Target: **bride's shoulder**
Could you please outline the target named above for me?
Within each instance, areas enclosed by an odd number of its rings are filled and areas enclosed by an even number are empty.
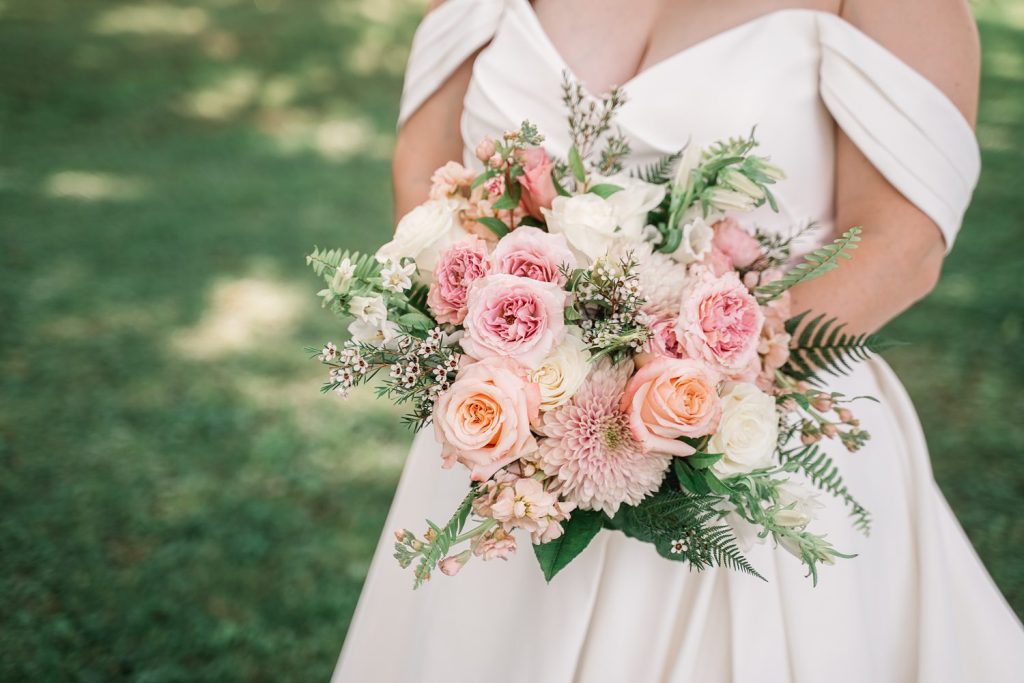
[[[976,116],[981,56],[977,29],[967,0],[846,0],[840,11],[841,18],[880,44],[943,91],[973,124]]]

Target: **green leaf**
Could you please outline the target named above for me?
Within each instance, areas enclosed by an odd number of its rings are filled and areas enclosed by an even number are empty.
[[[702,477],[690,466],[686,463],[684,458],[674,458],[673,463],[674,471],[684,488],[698,495],[705,495],[710,493],[710,488]]]
[[[602,512],[585,510],[575,510],[568,521],[564,523],[564,530],[562,536],[547,543],[534,546],[534,550],[546,581],[550,582],[554,576],[580,554],[603,527],[604,517]]]
[[[686,461],[693,469],[705,469],[711,466],[720,460],[724,456],[720,454],[697,452],[697,453],[686,457]]]
[[[497,218],[491,217],[481,217],[476,219],[476,221],[486,226],[500,238],[506,236],[509,232],[508,226],[504,222]]]
[[[575,145],[572,145],[569,150],[569,163],[571,171],[575,179],[581,183],[585,182],[586,174],[583,162]]]
[[[554,188],[559,196],[567,197],[572,196],[562,185],[556,175],[554,170],[552,170],[551,177]]]
[[[718,479],[712,470],[708,469],[705,469],[700,471],[706,484],[707,484],[711,492],[721,495],[729,495],[732,493],[732,489]]]
[[[823,313],[809,320],[801,330],[800,326],[811,312],[805,311],[787,320],[785,324],[786,331],[794,337],[787,365],[781,370],[786,374],[797,379],[818,382],[817,374],[822,371],[835,375],[845,375],[852,371],[852,362],[865,360],[885,349],[902,345],[902,342],[893,341],[876,334],[848,334],[844,332],[846,324],[840,323],[836,317],[826,319]]]
[[[474,189],[488,180],[498,174],[498,170],[491,168],[486,171],[475,177],[471,184],[471,189]]]
[[[607,198],[624,189],[621,186],[609,183],[603,183],[595,185],[589,189],[589,192],[597,195],[603,198]]]
[[[515,199],[507,191],[493,204],[493,209],[498,210],[508,210],[513,209],[518,205],[518,201]]]
[[[524,226],[528,226],[540,228],[546,228],[545,224],[541,221],[530,215],[526,215],[521,218],[518,225]]]

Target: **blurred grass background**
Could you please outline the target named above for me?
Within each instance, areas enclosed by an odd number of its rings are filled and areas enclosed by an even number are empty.
[[[305,359],[302,347],[338,336],[338,328],[318,307],[302,257],[313,243],[371,248],[384,241],[390,226],[389,156],[405,54],[423,3],[400,0],[0,0],[0,596],[0,681],[326,681],[342,641],[410,439],[388,407],[361,393],[346,408],[318,394],[319,367]],[[888,354],[919,406],[932,451],[937,478],[992,574],[1019,614],[1024,612],[1024,459],[1024,304],[1021,297],[1020,243],[1024,235],[1024,0],[976,3],[984,44],[984,79],[980,131],[986,168],[961,238],[935,294],[891,325],[890,334],[914,343]]]

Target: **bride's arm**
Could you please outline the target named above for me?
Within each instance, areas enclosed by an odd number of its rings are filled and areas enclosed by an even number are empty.
[[[894,189],[844,134],[839,130],[836,155],[836,230],[862,225],[864,238],[852,259],[824,277],[793,289],[793,311],[811,310],[835,314],[855,331],[874,331],[930,292],[937,282],[946,247],[936,223]],[[865,32],[943,90],[973,125],[976,116],[980,58],[977,34],[966,0],[852,0],[847,2],[843,17]]]
[[[392,168],[394,195],[394,207],[396,220],[427,199],[430,187],[430,177],[434,170],[449,161],[462,159],[463,144],[460,129],[460,122],[464,98],[470,79],[475,53],[455,71],[450,78],[413,113],[398,132]],[[431,0],[431,10],[441,4],[444,0]]]

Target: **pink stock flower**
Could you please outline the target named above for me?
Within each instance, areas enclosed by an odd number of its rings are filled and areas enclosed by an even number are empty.
[[[658,358],[640,369],[629,382],[620,402],[620,410],[629,414],[629,424],[633,437],[644,446],[645,451],[686,457],[694,453],[694,448],[676,439],[680,437],[698,437],[713,433],[721,416],[721,408],[716,389],[717,379],[702,362],[689,359]]]
[[[517,545],[514,537],[499,527],[479,538],[481,539],[473,545],[473,553],[485,561],[496,559],[506,560],[517,551]]]
[[[536,449],[536,442],[529,425],[539,415],[540,395],[537,385],[527,381],[522,367],[505,358],[488,358],[461,368],[449,390],[441,394],[434,407],[433,418],[436,440],[441,443],[444,468],[450,468],[456,461],[470,468],[473,481],[486,481],[500,469],[520,457]]]
[[[462,341],[463,350],[470,356],[477,359],[499,356],[511,358],[530,368],[535,368],[565,335],[564,312],[569,294],[557,285],[505,274],[492,274],[474,281],[469,290],[467,302],[468,311],[464,321],[466,335]]]
[[[540,533],[547,525],[547,518],[556,514],[557,495],[546,491],[542,483],[534,478],[520,478],[513,484],[501,487],[491,507],[492,517],[501,523],[506,532],[516,528],[521,528],[533,533]]]
[[[762,308],[765,318],[758,346],[758,352],[761,363],[760,371],[755,381],[757,385],[762,391],[769,392],[774,384],[776,371],[784,366],[789,360],[791,336],[785,331],[785,322],[791,317],[790,292],[786,291],[780,297],[772,301]]]
[[[433,274],[433,279],[428,292],[427,303],[439,323],[461,324],[466,315],[468,290],[471,284],[488,273],[490,269],[487,244],[484,240],[474,235],[470,235],[453,244],[441,253]]]
[[[457,555],[446,557],[438,563],[438,567],[442,573],[448,576],[455,576],[461,569],[469,558],[469,551]]]
[[[762,256],[763,252],[758,241],[743,229],[733,217],[727,217],[713,224],[714,232],[713,245],[730,259],[733,266],[738,269],[747,268]]]
[[[544,150],[538,147],[534,147],[524,150],[522,162],[524,174],[518,178],[523,189],[521,199],[521,203],[528,213],[538,219],[544,219],[540,208],[551,208],[552,201],[557,195],[551,173],[553,165],[550,159]]]
[[[439,168],[432,174],[431,179],[432,186],[429,195],[431,199],[443,199],[451,196],[470,186],[476,174],[471,170],[454,161],[450,161],[443,166]]]
[[[756,353],[764,317],[760,307],[733,270],[718,277],[704,267],[692,268],[683,292],[677,331],[684,344],[687,356],[702,359],[714,365],[727,376],[747,369]]]
[[[566,500],[584,509],[600,510],[614,515],[622,504],[636,505],[658,488],[671,461],[670,457],[644,451],[642,446],[631,434],[627,415],[619,410],[619,401],[634,366],[629,360],[613,366],[608,359],[602,359],[595,366],[581,388],[569,402],[543,414],[540,430],[544,436],[539,443],[540,465],[544,472],[558,481],[560,494]]]
[[[491,256],[492,272],[507,274],[560,285],[565,285],[565,279],[559,268],[565,266],[571,269],[576,268],[576,260],[568,245],[564,235],[552,235],[532,226],[521,226],[500,241]]]

